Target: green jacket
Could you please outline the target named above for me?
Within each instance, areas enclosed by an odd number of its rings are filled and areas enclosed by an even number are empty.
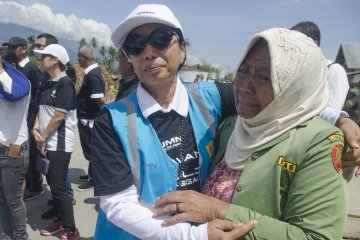
[[[307,239],[327,239],[336,240],[342,238],[346,216],[347,204],[347,198],[345,190],[345,182],[341,173],[341,169],[336,169],[341,158],[343,142],[342,134],[339,129],[322,120],[318,117],[314,117],[259,148],[253,153],[247,162],[233,195],[232,203],[229,207],[225,219],[242,222],[256,219],[260,222],[257,227],[242,239],[265,239],[284,240],[292,239],[296,240]],[[235,123],[234,119],[228,119],[229,122]]]

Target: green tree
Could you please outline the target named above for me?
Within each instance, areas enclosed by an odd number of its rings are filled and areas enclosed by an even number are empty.
[[[106,50],[105,46],[101,46],[100,51],[99,52],[102,58],[104,58],[106,54]]]
[[[232,82],[234,79],[234,73],[229,73],[225,75],[224,80],[227,82]]]
[[[97,48],[97,39],[94,37],[92,37],[90,41],[91,46],[95,49]]]
[[[85,38],[82,38],[79,42],[79,48],[80,48],[86,44],[87,44],[87,42]]]
[[[27,51],[28,52],[30,56],[34,56],[33,51],[32,52],[33,45],[35,42],[35,37],[32,35],[31,35],[27,37],[27,44],[28,42]]]

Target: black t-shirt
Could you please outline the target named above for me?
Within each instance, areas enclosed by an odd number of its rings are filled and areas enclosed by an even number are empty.
[[[129,79],[124,79],[120,80],[119,86],[119,90],[117,95],[115,99],[115,101],[119,100],[125,97],[136,90],[137,86],[138,86],[139,80],[137,77],[138,76],[135,76]]]
[[[154,113],[149,116],[149,120],[153,128],[154,128],[163,148],[166,152],[168,156],[179,164],[179,170],[177,182],[177,190],[192,190],[199,191],[200,187],[199,176],[199,155],[192,126],[189,115],[187,117],[183,117],[173,110],[167,113],[160,111]]]
[[[32,62],[28,62],[24,67],[19,66],[19,70],[29,79],[31,86],[31,101],[34,99],[39,88],[43,83],[43,78],[42,73],[38,67],[33,63]]]
[[[127,163],[126,157],[124,154],[122,145],[118,137],[113,128],[112,120],[109,111],[104,107],[99,113],[95,120],[92,138],[92,146],[96,146],[92,150],[92,167],[94,183],[94,191],[97,196],[112,194],[122,191],[129,187],[133,184],[133,179],[130,168]],[[173,110],[166,114],[161,111],[149,115],[149,120],[165,150],[171,159],[179,162],[181,150],[181,116]],[[185,159],[182,164],[179,164],[179,169],[177,189],[192,189],[198,191],[200,190],[199,179],[199,155],[192,127],[189,116],[184,119],[184,130],[185,136],[183,148]],[[232,84],[216,83],[222,102],[222,111],[221,120],[236,113]]]
[[[101,108],[99,106],[96,102],[95,98],[91,98],[91,95],[96,94],[104,94],[105,90],[105,84],[103,76],[100,68],[96,67],[87,73],[84,77],[83,82],[78,95],[77,96],[77,114],[78,118],[85,119],[94,119]]]
[[[28,62],[24,67],[18,66],[19,70],[29,79],[31,86],[31,95],[28,112],[27,120],[29,129],[32,129],[33,126],[35,121],[36,115],[38,111],[38,105],[36,102],[36,98],[38,90],[44,83],[43,78],[42,72],[40,70],[34,63],[30,62]]]

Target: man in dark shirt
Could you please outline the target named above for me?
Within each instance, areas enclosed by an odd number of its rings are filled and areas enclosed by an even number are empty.
[[[120,48],[119,51],[119,71],[121,75],[121,78],[119,84],[119,90],[115,100],[119,100],[126,96],[135,91],[139,82],[139,80],[134,72],[134,70],[130,60],[124,54]]]
[[[76,187],[77,191],[85,191],[93,188],[90,157],[91,155],[91,139],[93,128],[94,120],[101,107],[105,102],[105,82],[100,68],[95,61],[95,52],[93,47],[87,44],[80,48],[78,54],[78,61],[80,65],[84,70],[85,73],[82,85],[77,96],[77,107],[78,127],[81,144],[84,156],[89,162],[88,173],[84,176],[80,176],[80,180],[87,181],[82,185]]]

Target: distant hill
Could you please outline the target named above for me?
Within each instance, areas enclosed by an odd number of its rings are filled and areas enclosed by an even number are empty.
[[[15,36],[24,37],[25,39],[29,36],[32,35],[36,38],[39,34],[43,33],[43,32],[30,28],[10,23],[0,23],[0,45],[3,43],[8,41],[10,37]],[[57,37],[59,41],[60,44],[64,46],[67,50],[70,58],[71,63],[76,63],[77,61],[77,51],[79,46],[79,42],[77,41],[67,39],[59,37]]]

